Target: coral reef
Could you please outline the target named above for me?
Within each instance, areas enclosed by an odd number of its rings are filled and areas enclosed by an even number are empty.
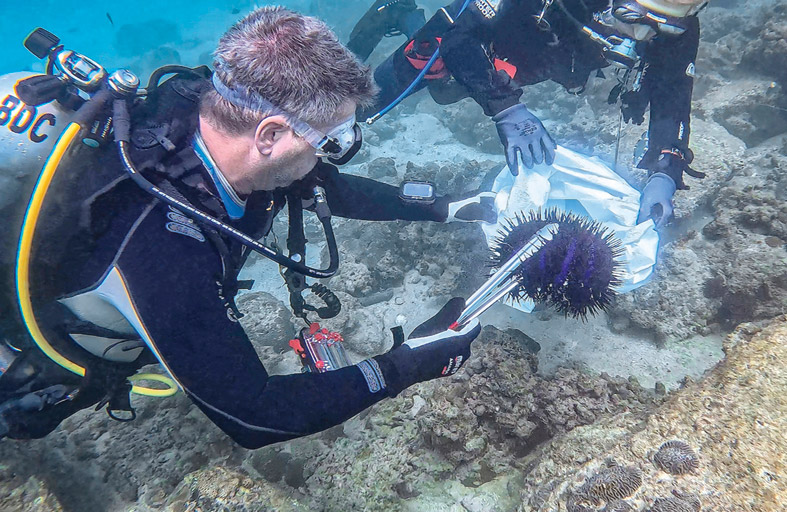
[[[498,154],[502,151],[502,145],[493,123],[484,115],[480,106],[469,98],[453,104],[441,106],[427,100],[421,102],[426,104],[425,111],[433,113],[451,132],[457,141],[469,147],[485,153]]]
[[[689,495],[685,495],[679,491],[673,490],[674,497],[662,498],[657,498],[652,506],[649,510],[649,512],[700,512],[702,506],[700,500],[695,496]]]
[[[615,500],[608,503],[605,507],[602,512],[634,512],[635,509],[629,503],[624,500]]]
[[[639,408],[636,398],[608,408],[594,421],[569,430],[557,429],[553,439],[539,417],[529,415],[531,426],[513,421],[515,416],[529,413],[519,387],[526,381],[537,387],[550,384],[531,374],[535,347],[522,334],[485,329],[472,360],[483,362],[477,369],[468,365],[449,382],[424,383],[329,432],[251,453],[243,465],[249,473],[223,467],[189,476],[167,500],[168,506],[198,500],[208,512],[258,503],[260,508],[280,506],[282,510],[424,510],[451,510],[456,504],[467,510],[502,511],[559,510],[560,505],[572,512],[619,512],[633,510],[667,512],[723,511],[778,511],[787,490],[777,476],[787,468],[785,441],[781,435],[787,420],[782,390],[787,386],[787,373],[773,363],[787,355],[787,317],[764,329],[748,324],[739,328],[726,344],[727,358],[705,380],[687,385],[662,402]],[[692,473],[665,476],[647,461],[658,446],[679,437],[702,452],[703,464]],[[194,478],[218,479],[218,483],[196,485]],[[281,505],[266,505],[277,499]]]
[[[371,178],[382,181],[385,177],[397,177],[396,162],[395,158],[385,157],[379,157],[366,164],[366,174]]]
[[[133,423],[120,423],[110,420],[104,412],[84,411],[64,421],[59,429],[44,439],[24,442],[0,441],[0,457],[21,480],[32,476],[43,481],[66,510],[109,510],[122,509],[130,503],[155,510],[188,473],[229,459],[244,451],[235,445],[196,408],[186,396],[181,394],[167,399],[135,398],[132,403],[137,409],[138,417]]]
[[[64,510],[57,498],[50,490],[47,485],[37,477],[33,476],[22,478],[10,467],[6,465],[0,465],[0,510],[7,512],[60,512]]]
[[[787,156],[781,153],[783,141],[776,140],[747,151],[746,163],[725,183],[711,204],[711,216],[702,223],[687,226],[688,232],[680,239],[669,244],[663,251],[656,270],[657,279],[630,294],[620,296],[613,315],[623,314],[628,316],[634,325],[651,331],[661,340],[678,340],[720,328],[730,329],[739,323],[751,320],[772,318],[787,311],[787,259],[784,254],[787,237],[787,206],[784,200],[784,185],[787,181]]]
[[[473,356],[463,370],[449,380],[423,383],[405,391],[398,398],[386,401],[340,426],[321,434],[248,453],[242,463],[243,473],[226,466],[208,478],[228,478],[226,483],[213,488],[234,488],[233,482],[249,479],[270,495],[291,497],[299,510],[422,510],[426,507],[448,510],[452,504],[480,512],[513,510],[518,503],[524,465],[517,462],[551,436],[616,413],[641,414],[656,401],[652,394],[625,379],[599,378],[568,369],[552,379],[536,376],[538,344],[517,330],[501,331],[487,326],[473,347]],[[195,499],[193,474],[166,500],[169,505]],[[206,501],[201,491],[203,511],[219,511],[233,501]],[[254,497],[264,491],[250,491]]]
[[[787,382],[787,372],[776,362],[787,356],[787,317],[781,317],[764,329],[751,324],[740,326],[725,344],[726,358],[702,381],[690,383],[673,394],[644,421],[631,414],[621,414],[572,431],[554,439],[532,459],[522,492],[522,512],[554,510],[572,498],[577,482],[597,472],[611,456],[623,465],[633,465],[642,468],[643,485],[627,502],[637,510],[693,512],[701,508],[718,512],[774,512],[782,510],[787,494],[787,484],[778,476],[787,470],[787,442],[782,434],[787,425],[787,404],[784,393]],[[682,439],[700,453],[703,464],[692,473],[667,477],[648,462],[649,454],[668,439]]]
[[[252,480],[249,476],[234,470],[221,467],[216,467],[198,471],[187,476],[160,510],[168,512],[178,512],[196,510],[207,512],[231,511],[236,512],[253,512],[264,511],[291,512],[305,509],[294,497],[287,495],[275,486],[266,484],[266,482]]]
[[[249,337],[253,342],[258,353],[270,349],[277,351],[289,350],[287,343],[296,331],[296,327],[292,324],[292,314],[288,308],[272,295],[264,292],[250,292],[240,296],[237,301],[238,308],[244,315],[240,320],[241,324]]]

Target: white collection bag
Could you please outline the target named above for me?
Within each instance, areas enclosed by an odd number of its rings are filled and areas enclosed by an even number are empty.
[[[644,284],[652,274],[655,265],[659,242],[659,235],[651,219],[637,225],[640,193],[598,158],[585,156],[558,145],[553,166],[537,165],[532,169],[526,169],[520,164],[519,174],[515,178],[505,166],[495,180],[492,191],[496,193],[495,203],[499,213],[497,225],[482,223],[488,246],[492,246],[494,240],[509,218],[535,211],[555,208],[597,221],[612,231],[622,244],[622,253],[618,260],[620,264],[619,272],[622,283],[615,290],[619,293],[628,292]],[[508,299],[507,304],[523,311],[531,312],[535,306],[531,301],[513,302]]]

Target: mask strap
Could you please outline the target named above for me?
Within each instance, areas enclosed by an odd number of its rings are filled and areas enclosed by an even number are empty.
[[[312,146],[318,149],[329,139],[327,135],[280,108],[250,89],[240,85],[230,88],[219,77],[215,71],[212,76],[212,82],[215,89],[221,97],[239,108],[244,108],[261,113],[267,113],[271,115],[280,115],[286,118],[295,132],[304,139]],[[217,68],[222,67],[218,64]]]

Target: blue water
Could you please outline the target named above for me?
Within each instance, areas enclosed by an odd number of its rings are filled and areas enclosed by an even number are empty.
[[[34,0],[27,2],[14,2],[11,17],[7,11],[0,18],[3,53],[0,57],[0,74],[23,70],[42,71],[42,64],[21,45],[24,38],[37,27],[45,28],[59,37],[65,46],[93,58],[109,69],[127,67],[144,76],[157,65],[176,63],[191,66],[210,63],[209,55],[222,33],[233,23],[256,6],[269,3],[248,1],[176,0],[164,2],[91,2],[43,0]],[[352,27],[371,3],[361,0],[326,1],[322,0],[294,0],[270,3],[270,5],[283,5],[304,13],[316,15],[327,21],[344,41]],[[418,2],[427,8],[427,13],[442,2]],[[4,10],[11,0],[3,0]]]

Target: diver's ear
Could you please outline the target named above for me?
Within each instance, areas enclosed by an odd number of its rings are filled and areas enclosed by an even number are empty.
[[[255,131],[254,142],[259,153],[265,156],[271,156],[276,145],[292,135],[292,131],[285,118],[281,116],[276,115],[267,117],[258,124]]]

